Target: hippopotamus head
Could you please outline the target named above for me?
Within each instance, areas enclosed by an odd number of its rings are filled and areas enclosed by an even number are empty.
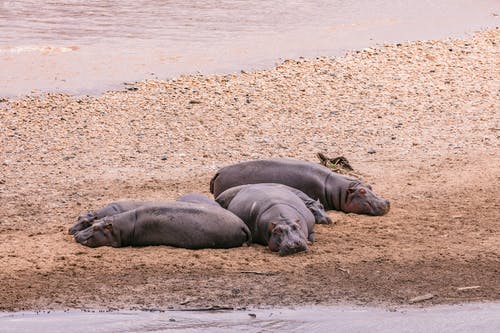
[[[333,222],[330,218],[326,213],[324,207],[319,200],[314,201],[314,204],[307,205],[307,207],[311,212],[313,215],[315,219],[315,223],[320,224],[333,224]]]
[[[117,236],[114,234],[112,222],[104,219],[83,230],[77,232],[75,236],[75,240],[79,243],[90,247],[109,246],[116,247],[120,247],[120,243]]]
[[[305,234],[302,230],[298,220],[294,221],[286,218],[281,219],[270,223],[269,228],[269,236],[268,245],[270,250],[274,252],[278,252],[280,256],[288,255],[307,250],[307,240]]]
[[[373,192],[370,185],[359,182],[350,182],[345,199],[344,211],[360,214],[364,214],[377,216],[386,214],[390,208],[390,203],[389,201],[378,196]]]
[[[95,215],[89,213],[85,215],[83,215],[78,217],[77,223],[70,228],[69,227],[68,233],[70,234],[74,234],[91,226],[92,224],[96,219]]]

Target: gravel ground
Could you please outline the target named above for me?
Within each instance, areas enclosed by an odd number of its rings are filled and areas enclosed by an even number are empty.
[[[499,75],[498,29],[490,29],[466,38],[393,44],[351,52],[343,57],[287,60],[270,70],[219,76],[183,76],[167,81],[147,81],[128,86],[128,90],[109,92],[99,97],[58,95],[29,96],[19,100],[0,99],[0,310],[83,308],[175,308],[209,306],[235,307],[349,302],[363,304],[406,304],[414,297],[429,294],[433,297],[417,304],[465,302],[479,300],[500,300],[499,149],[500,116],[498,110]],[[67,230],[80,214],[118,199],[167,200],[192,191],[208,193],[209,180],[219,167],[243,160],[280,156],[317,161],[316,153],[346,157],[362,179],[372,184],[376,193],[391,200],[391,213],[378,218],[330,211],[335,226],[316,225],[316,243],[305,253],[282,258],[258,245],[227,250],[189,250],[164,247],[90,249],[75,243]]]

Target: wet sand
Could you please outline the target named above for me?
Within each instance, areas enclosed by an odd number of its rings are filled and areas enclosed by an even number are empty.
[[[147,81],[96,97],[80,97],[58,94],[0,101],[0,158],[0,310],[89,308],[96,309],[164,309],[207,306],[289,306],[299,304],[408,304],[413,298],[431,294],[415,305],[500,300],[500,238],[498,185],[500,177],[498,91],[498,29],[491,29],[467,38],[392,44],[350,52],[345,57],[289,60],[270,70],[249,71],[235,75],[184,76],[168,81]],[[345,155],[362,179],[372,184],[375,191],[392,202],[388,216],[375,217],[329,212],[336,225],[315,227],[317,241],[308,252],[281,258],[259,245],[226,250],[189,250],[164,247],[90,249],[75,243],[67,231],[79,214],[118,199],[168,200],[190,191],[208,192],[209,180],[219,167],[242,160],[279,156],[315,161],[317,151],[330,156]]]

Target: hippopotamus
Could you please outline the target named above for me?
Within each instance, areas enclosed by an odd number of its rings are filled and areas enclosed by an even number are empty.
[[[147,206],[162,206],[169,203],[167,201],[116,201],[118,202],[113,202],[98,210],[89,212],[87,214],[79,216],[75,225],[68,229],[69,234],[74,234],[79,231],[85,229],[91,225],[96,221],[105,217],[114,215],[142,207]],[[198,193],[189,193],[176,199],[176,201],[210,205],[219,207],[220,206],[217,202],[202,194]]]
[[[300,190],[313,199],[319,199],[326,210],[336,210],[351,213],[374,215],[385,215],[391,207],[389,201],[378,196],[373,192],[371,186],[358,180],[335,173],[326,167],[315,163],[285,158],[268,159],[248,161],[224,167],[217,172],[210,182],[210,191],[216,197],[221,193],[229,188],[244,184],[267,183],[280,183]]]
[[[307,250],[307,241],[314,242],[314,229],[315,219],[313,215],[300,198],[288,189],[281,187],[272,187],[260,184],[255,184],[241,187],[236,192],[232,189],[227,190],[218,195],[216,200],[219,204],[239,217],[247,224],[251,232],[253,242],[268,246],[271,251],[277,252],[283,256]]]
[[[138,208],[102,218],[89,227],[76,233],[75,240],[79,243],[90,247],[109,246],[115,247],[163,245],[192,249],[211,248],[228,248],[241,246],[245,243],[251,244],[251,233],[245,223],[234,214],[220,207],[209,205],[173,201],[166,203],[161,206],[143,206]]]
[[[333,223],[329,216],[326,213],[322,204],[318,200],[314,200],[307,195],[303,192],[295,188],[290,187],[286,185],[275,183],[260,183],[260,188],[280,188],[285,189],[291,192],[301,199],[306,206],[311,212],[315,219],[315,224],[331,224]],[[218,200],[223,207],[227,207],[229,203],[238,192],[242,189],[248,186],[253,186],[249,184],[232,187],[224,192],[224,196],[219,196]]]

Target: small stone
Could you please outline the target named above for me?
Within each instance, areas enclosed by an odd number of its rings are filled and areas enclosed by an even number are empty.
[[[366,152],[369,154],[374,154],[377,152],[373,149],[370,149]]]
[[[168,157],[164,155],[164,156],[161,157],[161,160],[165,161],[168,160]]]

